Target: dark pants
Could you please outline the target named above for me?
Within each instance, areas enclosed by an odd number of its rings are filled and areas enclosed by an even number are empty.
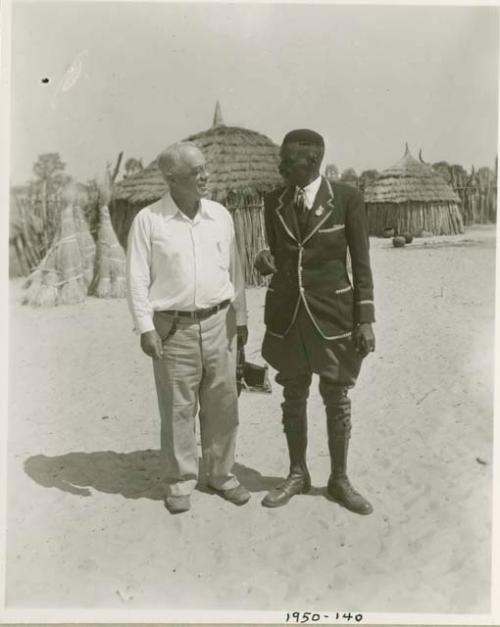
[[[303,431],[306,427],[306,406],[313,373],[318,374],[320,379],[319,388],[326,410],[330,432],[349,437],[351,429],[351,404],[347,391],[355,385],[363,359],[355,350],[353,341],[350,337],[336,340],[326,340],[320,335],[303,306],[301,304],[294,325],[286,337],[282,339],[266,334],[263,345],[263,356],[278,372],[275,381],[283,387],[284,401],[282,405],[283,413],[283,423],[285,431]]]
[[[290,431],[303,432],[307,427],[307,402],[312,376],[311,372],[293,377],[288,377],[278,374],[275,381],[283,387],[283,394],[284,400],[282,404],[283,416],[283,426],[286,433]],[[319,390],[326,410],[327,420],[333,433],[349,437],[351,430],[351,402],[348,396],[348,387],[330,379],[326,376],[320,376]]]

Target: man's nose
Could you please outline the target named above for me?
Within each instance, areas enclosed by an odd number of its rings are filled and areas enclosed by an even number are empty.
[[[289,170],[288,169],[285,164],[281,162],[279,165],[279,171],[281,175],[283,175],[287,174]]]

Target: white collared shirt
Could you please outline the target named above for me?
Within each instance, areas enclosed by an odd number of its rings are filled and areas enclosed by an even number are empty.
[[[142,333],[153,330],[153,312],[163,310],[176,310],[191,311],[216,305],[227,299],[231,300],[236,312],[237,325],[246,325],[246,306],[244,278],[236,245],[233,221],[227,209],[219,203],[205,199],[200,200],[200,209],[191,221],[177,206],[168,192],[162,199],[140,211],[134,219],[128,237],[127,262],[128,301],[137,332]]]
[[[304,193],[304,199],[306,208],[309,210],[313,207],[315,199],[320,187],[322,178],[320,174],[316,179],[303,188],[295,187],[295,200],[300,189],[302,189]]]

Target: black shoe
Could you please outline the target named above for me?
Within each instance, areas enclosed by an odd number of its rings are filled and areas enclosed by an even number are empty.
[[[293,496],[297,494],[303,494],[309,492],[311,485],[310,477],[307,470],[304,472],[292,472],[290,474],[282,485],[270,491],[264,498],[261,504],[266,507],[278,507],[286,505]]]
[[[352,512],[363,515],[367,515],[373,513],[373,507],[363,496],[356,491],[350,483],[348,477],[346,476],[334,478],[330,477],[327,488],[328,495],[335,501]]]

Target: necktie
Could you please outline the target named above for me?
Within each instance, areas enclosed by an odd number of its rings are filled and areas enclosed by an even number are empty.
[[[298,214],[302,213],[306,210],[305,197],[305,193],[303,189],[299,187],[296,193],[295,204]]]
[[[300,187],[297,191],[295,201],[295,207],[300,228],[303,232],[304,227],[305,227],[308,215],[307,209],[305,201],[305,191]]]

